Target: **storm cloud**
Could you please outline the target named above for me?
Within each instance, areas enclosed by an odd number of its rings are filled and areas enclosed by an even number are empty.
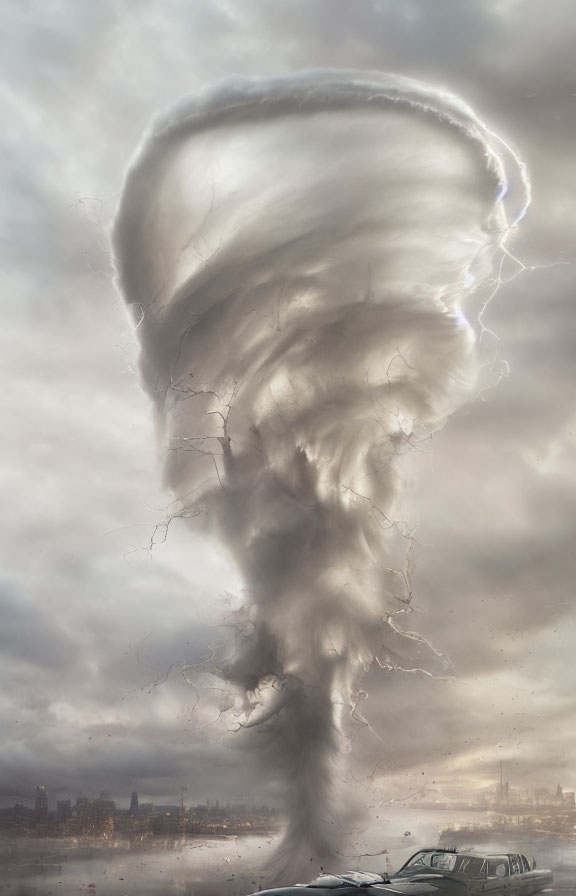
[[[233,565],[205,536],[195,535],[193,547],[177,524],[148,552],[155,526],[162,523],[173,499],[159,488],[147,400],[135,384],[136,340],[113,289],[106,231],[119,194],[124,166],[151,116],[174,99],[229,75],[283,74],[318,66],[391,71],[431,82],[465,97],[525,157],[533,182],[533,208],[511,248],[527,269],[511,265],[484,321],[500,337],[499,355],[510,363],[510,376],[454,417],[419,458],[412,626],[452,658],[456,681],[436,682],[414,675],[389,685],[374,675],[362,712],[381,736],[387,729],[390,760],[383,760],[373,792],[402,792],[410,777],[482,787],[494,778],[501,757],[517,783],[573,786],[573,633],[574,405],[574,142],[573,17],[569,3],[520,2],[325,2],[142,3],[136,19],[123,3],[30,3],[5,13],[3,62],[8,78],[2,98],[9,127],[1,162],[5,180],[2,348],[6,366],[2,405],[4,459],[0,484],[6,593],[2,681],[1,729],[10,746],[0,764],[5,803],[15,801],[14,773],[21,774],[20,800],[40,782],[64,789],[111,789],[119,798],[132,789],[167,798],[178,791],[188,758],[197,800],[222,781],[221,799],[244,788],[227,747],[225,764],[204,746],[206,737],[218,740],[227,732],[185,720],[190,694],[177,666],[210,655],[217,615],[241,602],[242,586]],[[361,727],[349,762],[361,780],[383,756],[382,743]],[[148,756],[133,764],[134,776],[123,786],[126,755]],[[422,710],[447,724],[416,725],[415,716]],[[164,685],[145,686],[165,677],[172,661],[177,664]],[[99,750],[92,753],[92,728],[99,733]]]

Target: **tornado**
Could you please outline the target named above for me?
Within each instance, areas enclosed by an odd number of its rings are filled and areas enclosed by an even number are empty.
[[[239,568],[245,587],[245,606],[236,614],[234,644],[211,668],[235,694],[237,717],[262,776],[281,783],[288,821],[273,866],[296,874],[335,859],[346,824],[338,789],[344,772],[347,719],[357,713],[361,675],[375,662],[383,669],[441,669],[443,657],[400,623],[412,599],[403,561],[411,543],[411,529],[402,518],[402,496],[413,477],[417,448],[478,389],[480,326],[470,313],[475,297],[507,252],[506,241],[528,207],[531,185],[519,155],[460,99],[440,88],[390,74],[327,70],[270,78],[231,78],[182,100],[154,120],[127,172],[112,234],[117,285],[138,324],[141,381],[155,408],[167,479],[181,517],[203,516]]]

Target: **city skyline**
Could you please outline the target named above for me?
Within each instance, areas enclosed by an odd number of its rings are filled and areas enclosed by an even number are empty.
[[[233,806],[266,806],[266,802],[260,802],[244,796],[239,800],[218,796],[204,796],[196,798],[187,786],[181,786],[178,791],[162,799],[148,798],[148,794],[126,789],[114,793],[96,788],[93,792],[83,788],[76,792],[55,789],[45,784],[37,784],[30,787],[27,792],[23,792],[20,800],[7,803],[0,798],[0,807],[9,808],[17,804],[36,803],[41,790],[52,812],[59,801],[66,800],[70,802],[74,799],[105,800],[114,802],[118,809],[133,809],[135,801],[137,806],[152,805],[200,807],[205,806],[218,809]],[[476,800],[479,805],[488,800],[496,805],[513,796],[527,797],[533,800],[552,801],[559,798],[572,804],[576,790],[560,782],[544,784],[540,781],[532,781],[528,786],[520,784],[502,766],[497,769],[493,780],[480,788],[468,790],[455,783],[443,789],[436,786],[435,782],[422,788],[421,793],[443,793],[447,802],[461,800],[472,802]],[[125,808],[122,803],[129,804]],[[408,799],[414,799],[409,794]]]
[[[55,811],[58,802],[67,801],[73,804],[73,800],[81,799],[110,801],[114,803],[118,809],[131,809],[135,794],[139,807],[152,805],[165,806],[181,806],[183,801],[185,806],[189,808],[201,806],[218,809],[234,806],[275,808],[266,806],[266,803],[256,801],[247,796],[237,801],[216,796],[208,797],[204,796],[197,799],[190,798],[186,790],[182,789],[176,794],[172,794],[172,801],[169,794],[166,799],[148,798],[147,794],[142,794],[137,791],[127,791],[123,793],[112,793],[102,790],[91,791],[83,789],[73,793],[69,791],[52,789],[46,785],[34,785],[27,791],[23,791],[19,799],[13,800],[0,799],[0,808],[12,808],[16,805],[24,805],[29,804],[30,809],[38,805],[39,791],[43,791],[47,806],[49,811]],[[120,805],[127,802],[127,807]]]

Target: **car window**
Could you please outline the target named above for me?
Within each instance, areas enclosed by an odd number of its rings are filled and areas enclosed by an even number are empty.
[[[412,857],[407,864],[405,868],[410,868],[423,865],[430,866],[432,853],[423,853],[421,852]]]
[[[488,878],[501,878],[509,876],[509,866],[508,857],[491,857],[488,861],[488,867],[487,874]]]
[[[454,869],[457,858],[456,854],[444,853],[437,854],[434,854],[431,859],[431,867],[443,870],[452,870]]]
[[[477,878],[481,877],[484,864],[484,860],[480,857],[466,856],[458,856],[454,869],[455,871],[464,875],[470,878]]]
[[[524,872],[527,872],[531,870],[530,864],[527,859],[524,855],[521,855],[520,858],[522,862]]]
[[[520,874],[523,870],[520,858],[520,856],[516,854],[510,854],[510,868],[511,874]]]

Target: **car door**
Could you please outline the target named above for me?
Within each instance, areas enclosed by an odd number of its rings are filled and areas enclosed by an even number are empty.
[[[523,868],[523,877],[525,882],[522,891],[526,896],[532,896],[537,893],[550,887],[553,881],[551,873],[544,870],[537,871],[525,856],[521,855],[520,858]]]
[[[484,885],[484,893],[491,894],[509,893],[511,888],[510,867],[509,857],[506,854],[501,856],[491,856],[487,858],[487,864],[486,879]]]
[[[510,864],[510,871],[511,893],[520,896],[527,896],[530,891],[530,883],[525,873],[522,858],[519,854],[510,854],[509,858]]]

